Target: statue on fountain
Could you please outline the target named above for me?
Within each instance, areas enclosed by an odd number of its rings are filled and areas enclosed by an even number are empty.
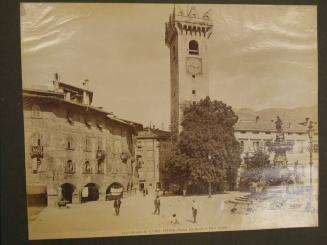
[[[287,167],[287,159],[286,152],[292,150],[293,148],[293,144],[285,141],[284,133],[282,125],[283,125],[282,121],[278,115],[277,118],[275,122],[276,128],[276,138],[274,142],[269,145],[268,144],[269,151],[275,152],[274,159],[273,158],[274,167]]]

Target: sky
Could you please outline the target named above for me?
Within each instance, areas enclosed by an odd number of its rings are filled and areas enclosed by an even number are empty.
[[[54,74],[58,72],[63,82],[81,86],[84,79],[90,80],[90,89],[94,92],[93,105],[100,106],[122,118],[142,123],[146,126],[150,124],[167,130],[170,122],[170,77],[169,50],[165,43],[165,25],[173,8],[173,4],[110,4],[22,3],[21,8],[22,77],[24,89],[35,86],[51,86]],[[223,5],[209,5],[195,5],[200,15],[211,9],[211,16],[214,30],[208,42],[209,75],[210,95],[212,99],[221,100],[235,108],[249,108],[257,110],[275,107],[282,108],[317,105],[318,70],[317,59],[317,19],[315,6]],[[192,5],[178,5],[185,10]]]

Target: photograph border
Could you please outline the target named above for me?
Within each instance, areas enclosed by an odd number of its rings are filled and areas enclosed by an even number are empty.
[[[319,187],[319,228],[292,228],[238,231],[211,232],[155,235],[99,238],[40,240],[28,240],[27,208],[25,175],[23,115],[21,57],[19,0],[7,0],[4,5],[0,23],[2,32],[1,36],[3,51],[1,55],[1,72],[0,115],[1,177],[1,244],[107,244],[218,244],[319,244],[323,244],[327,242],[326,219],[326,213],[327,167],[325,163],[327,159],[326,119],[327,111],[327,86],[326,47],[327,43],[326,30],[327,23],[326,2],[320,1],[289,0],[279,1],[232,1],[156,1],[156,3],[185,3],[218,4],[264,4],[269,5],[273,4],[292,5],[318,5],[318,11],[318,106],[319,130]],[[122,3],[136,3],[132,1],[94,1],[99,3],[103,2]],[[24,2],[66,2],[59,0],[55,1],[21,1]],[[71,1],[71,3],[85,3],[90,1]],[[137,3],[153,3],[153,1],[143,1]]]

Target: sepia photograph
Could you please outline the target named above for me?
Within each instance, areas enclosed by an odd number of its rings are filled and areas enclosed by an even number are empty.
[[[29,240],[145,235],[311,227],[318,227],[319,171],[317,7],[313,5],[172,4],[117,3],[20,3],[22,78],[26,188],[28,223]]]

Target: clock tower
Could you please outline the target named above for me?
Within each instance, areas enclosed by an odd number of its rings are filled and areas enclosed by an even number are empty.
[[[171,132],[174,140],[176,140],[179,133],[183,112],[183,108],[191,103],[195,103],[209,95],[209,88],[207,46],[207,41],[210,37],[213,26],[209,15],[209,11],[200,16],[194,6],[185,11],[181,7],[177,6],[173,11],[169,18],[169,22],[166,23],[165,36],[165,42],[170,50],[170,66],[171,88]]]

